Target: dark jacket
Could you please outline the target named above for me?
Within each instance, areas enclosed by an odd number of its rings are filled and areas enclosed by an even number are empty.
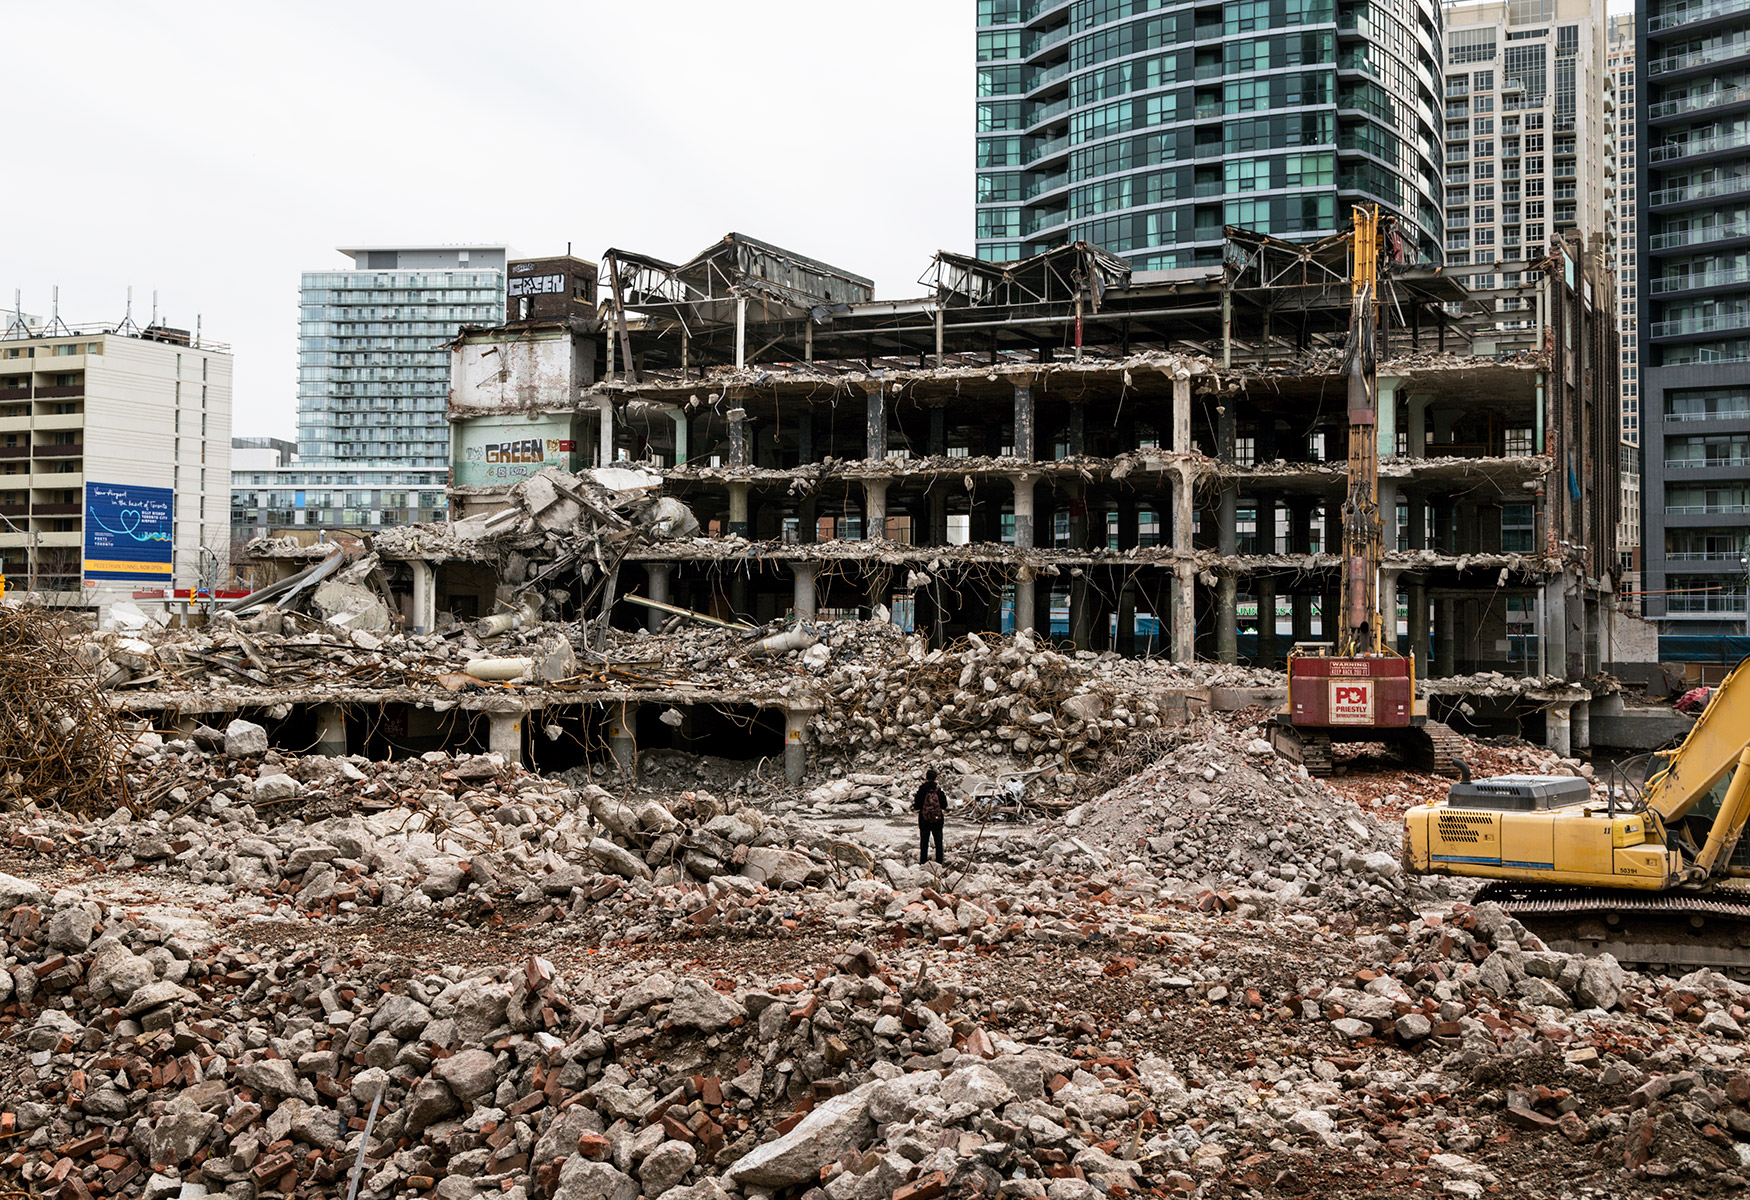
[[[934,781],[925,781],[915,792],[913,808],[918,813],[920,822],[931,822],[945,820],[946,804],[945,797],[939,784]]]

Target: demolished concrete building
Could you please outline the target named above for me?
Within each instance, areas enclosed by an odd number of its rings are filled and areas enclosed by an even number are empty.
[[[379,545],[412,630],[519,609],[532,580],[551,587],[529,480],[634,466],[699,522],[696,536],[640,538],[615,550],[612,623],[625,632],[673,623],[673,608],[748,627],[856,615],[892,622],[937,650],[969,635],[1025,632],[1073,651],[1276,671],[1293,644],[1318,640],[1335,601],[1345,418],[1339,369],[1350,295],[1345,238],[1296,245],[1230,227],[1222,270],[1141,273],[1087,243],[1003,265],[940,252],[914,301],[875,301],[866,278],[734,233],[681,266],[619,249],[602,254],[606,297],[598,321],[551,317],[462,332],[453,345],[453,529],[414,527]],[[1380,446],[1386,557],[1382,593],[1398,599],[1398,641],[1442,716],[1458,709],[1471,728],[1522,727],[1565,752],[1587,748],[1590,711],[1620,704],[1604,671],[1616,660],[1617,386],[1610,283],[1575,246],[1553,243],[1537,284],[1538,350],[1487,359],[1470,354],[1466,292],[1436,269],[1397,266],[1383,295]],[[802,742],[819,706],[807,698],[706,691],[692,701],[781,709],[758,736]],[[597,696],[613,728],[663,737],[651,704],[609,688]],[[533,514],[519,543],[478,524],[510,509]],[[260,552],[294,562],[321,550],[268,544]],[[1268,685],[1228,700],[1271,703]]]

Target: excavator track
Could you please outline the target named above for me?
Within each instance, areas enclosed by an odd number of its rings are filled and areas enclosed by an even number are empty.
[[[1478,891],[1474,902],[1495,902],[1555,951],[1582,954],[1612,953],[1623,965],[1651,973],[1679,975],[1707,967],[1737,979],[1750,979],[1750,889],[1736,888],[1705,893],[1667,893],[1595,888],[1544,886],[1495,880]]]
[[[1455,779],[1463,777],[1464,738],[1441,722],[1428,720],[1421,726],[1404,731],[1398,744],[1409,765],[1416,770]]]
[[[1296,728],[1285,723],[1277,722],[1270,725],[1270,740],[1274,748],[1289,761],[1303,765],[1309,774],[1315,777],[1330,777],[1333,773],[1332,741],[1329,736]]]

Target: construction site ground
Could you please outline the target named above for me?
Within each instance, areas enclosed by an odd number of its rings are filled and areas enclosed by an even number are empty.
[[[246,719],[219,729],[147,729],[101,704],[24,792],[21,750],[0,827],[0,1184],[13,1193],[67,1200],[263,1200],[355,1194],[365,1200],[885,1200],[889,1197],[1654,1196],[1739,1194],[1750,1179],[1750,987],[1709,970],[1673,978],[1549,949],[1465,881],[1406,877],[1398,858],[1402,811],[1448,786],[1359,746],[1323,781],[1273,751],[1259,710],[1146,724],[1147,683],[994,638],[935,660],[865,656],[836,686],[859,701],[834,711],[800,787],[764,763],[653,752],[631,785],[603,758],[549,777],[488,754],[433,752],[387,761],[286,752]],[[928,678],[1010,717],[1008,733],[888,741],[916,709]],[[919,866],[909,803],[929,766],[950,791],[947,862]],[[1465,747],[1477,773],[1590,773],[1590,768],[1512,739]],[[1014,745],[1054,740],[1078,753],[1048,772]]]

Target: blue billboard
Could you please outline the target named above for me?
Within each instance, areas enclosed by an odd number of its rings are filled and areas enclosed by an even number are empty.
[[[133,485],[116,485],[88,482],[85,487],[83,574],[86,580],[148,580],[168,584],[173,578],[173,540],[174,490]]]

